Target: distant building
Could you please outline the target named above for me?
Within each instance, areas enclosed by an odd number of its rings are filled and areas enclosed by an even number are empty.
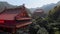
[[[42,9],[36,9],[33,14],[32,17],[35,18],[37,16],[44,17],[44,10]]]

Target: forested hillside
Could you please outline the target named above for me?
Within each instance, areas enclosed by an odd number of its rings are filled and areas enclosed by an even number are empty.
[[[45,18],[42,18],[40,16],[34,16],[35,17],[35,19],[32,19],[32,21],[33,23],[30,25],[30,30],[32,30],[31,34],[59,34],[59,31],[60,31],[60,6],[55,6],[53,9],[49,11],[48,15]],[[32,28],[32,29],[31,28]],[[57,33],[58,32],[58,33]]]

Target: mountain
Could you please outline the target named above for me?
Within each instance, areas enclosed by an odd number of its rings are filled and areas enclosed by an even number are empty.
[[[45,13],[46,13],[50,12],[48,11],[54,8],[55,6],[59,6],[60,5],[60,1],[55,4],[53,3],[45,5],[41,7],[33,8],[29,8],[29,9],[31,12],[32,13],[37,9],[43,9]],[[6,8],[13,8],[18,7],[13,5],[12,5],[6,2],[1,2],[0,0],[0,12],[2,12],[6,6]]]
[[[0,2],[0,7],[12,8],[17,6],[12,5],[7,2]]]
[[[35,8],[34,8],[29,9],[34,12],[36,9],[43,9],[45,13],[49,13],[47,12],[52,9],[57,5],[53,3],[49,4],[48,4],[41,7]]]
[[[33,13],[36,9],[37,8],[30,8],[31,13]]]
[[[1,12],[6,8],[14,8],[17,7],[9,4],[10,3],[5,2],[0,2],[0,12]]]
[[[46,13],[50,12],[48,11],[54,8],[56,6],[60,5],[60,1],[55,4],[53,3],[45,5],[41,7],[35,8],[30,9],[32,8],[29,9],[34,12],[36,8],[37,9],[43,9],[45,13]]]
[[[45,11],[45,13],[46,13],[50,12],[48,11],[52,9],[57,5],[53,3],[50,4],[48,4],[41,7],[39,7]]]
[[[60,1],[55,5],[59,6],[60,5]]]

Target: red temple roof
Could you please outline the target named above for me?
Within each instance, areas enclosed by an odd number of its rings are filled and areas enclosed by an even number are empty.
[[[13,20],[14,18],[17,14],[1,14],[0,17],[1,20]]]
[[[6,9],[4,11],[0,13],[0,21],[2,18],[3,20],[14,20],[16,16],[16,18],[19,18],[23,16],[24,17],[24,15],[27,16],[29,15],[26,13],[26,10],[25,7],[23,5],[22,6],[19,6],[15,8]],[[23,14],[24,14],[24,15]],[[26,14],[26,15],[25,14]]]

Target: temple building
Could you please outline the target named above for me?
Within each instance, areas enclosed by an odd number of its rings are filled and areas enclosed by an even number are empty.
[[[4,28],[7,28],[7,30],[9,30],[10,31],[10,29],[9,28],[12,28],[13,29],[13,33],[16,30],[16,28],[24,27],[24,26],[31,24],[32,22],[31,22],[31,17],[30,18],[27,12],[26,8],[24,4],[20,6],[14,8],[9,8],[8,9],[5,7],[5,9],[0,13],[0,28],[2,28],[2,30],[4,30]],[[1,29],[0,30],[1,30]],[[14,29],[15,29],[15,30]]]

